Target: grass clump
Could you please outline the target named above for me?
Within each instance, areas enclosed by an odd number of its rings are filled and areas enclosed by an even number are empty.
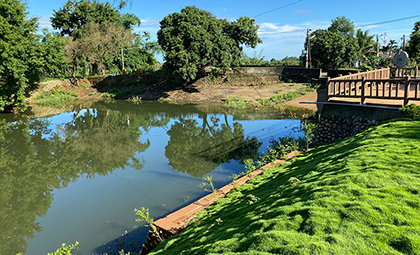
[[[35,98],[34,99],[36,104],[40,106],[56,107],[60,107],[64,105],[71,104],[77,102],[78,95],[74,92],[70,92],[62,89],[58,89],[54,88],[50,91],[45,91]]]
[[[248,102],[249,101],[243,98],[237,97],[226,97],[228,98],[224,98],[225,104],[226,106],[231,107],[242,109],[246,108]]]
[[[420,120],[395,120],[371,128],[354,136],[312,149],[277,167],[266,170],[262,175],[255,177],[254,181],[238,187],[219,202],[202,212],[195,223],[177,236],[163,242],[151,254],[330,254],[420,254]],[[217,219],[223,219],[223,224],[218,224]]]
[[[306,86],[297,90],[288,92],[288,93],[279,94],[275,95],[268,99],[269,98],[262,98],[258,99],[258,103],[261,105],[273,104],[278,104],[286,102],[291,100],[302,95],[315,91],[318,88],[311,86]],[[277,93],[281,92],[280,91],[279,89],[276,93]]]

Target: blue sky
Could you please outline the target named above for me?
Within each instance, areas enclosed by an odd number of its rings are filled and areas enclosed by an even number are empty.
[[[228,20],[234,20],[241,16],[248,16],[254,18],[260,27],[259,34],[263,42],[256,49],[248,48],[244,50],[248,56],[264,56],[268,61],[272,58],[281,59],[287,56],[300,56],[307,30],[325,29],[331,24],[331,20],[339,16],[344,16],[354,22],[356,27],[360,26],[364,30],[368,30],[371,35],[376,34],[380,35],[380,43],[384,43],[384,34],[387,33],[387,41],[394,40],[401,44],[403,35],[408,38],[414,26],[414,22],[420,21],[420,0],[406,0],[402,2],[386,0],[381,1],[377,0],[365,1],[356,0],[350,1],[327,0],[323,1],[297,0],[278,1],[270,0],[210,0],[202,1],[182,0],[174,1],[164,0],[144,1],[132,0],[131,4],[122,11],[136,14],[142,21],[141,26],[136,31],[147,31],[151,33],[153,40],[157,40],[156,33],[159,28],[159,21],[167,15],[175,12],[179,12],[183,7],[191,5],[210,12],[218,18],[224,18]],[[27,0],[27,5],[30,16],[38,16],[40,27],[51,27],[49,20],[55,10],[61,8],[68,0],[47,1],[43,0]],[[417,15],[417,17],[389,23],[368,26],[366,25],[410,17]],[[114,0],[109,1],[114,4]]]

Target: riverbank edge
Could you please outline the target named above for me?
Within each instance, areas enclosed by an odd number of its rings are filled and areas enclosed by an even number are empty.
[[[278,166],[290,160],[296,156],[307,151],[306,146],[304,146],[295,151],[289,153],[282,159],[278,159],[259,168],[249,174],[249,177],[246,175],[220,188],[213,193],[209,194],[190,204],[162,218],[155,221],[154,224],[156,227],[162,240],[155,236],[156,234],[151,231],[149,231],[147,238],[139,254],[144,255],[148,253],[158,246],[160,242],[178,234],[188,227],[191,220],[195,218],[197,213],[204,210],[219,199],[225,197],[231,190],[244,184],[249,180],[252,179],[261,174],[267,169]]]

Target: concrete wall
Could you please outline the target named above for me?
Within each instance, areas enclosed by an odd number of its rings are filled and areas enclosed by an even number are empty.
[[[232,72],[235,73],[247,75],[275,75],[289,77],[293,78],[293,76],[298,76],[302,77],[318,79],[321,74],[321,69],[310,69],[302,67],[294,67],[272,66],[242,66],[240,67],[236,67],[232,68]]]
[[[327,72],[327,76],[331,78],[335,78],[340,76],[340,75],[344,76],[350,74],[356,73],[360,70],[328,70]]]

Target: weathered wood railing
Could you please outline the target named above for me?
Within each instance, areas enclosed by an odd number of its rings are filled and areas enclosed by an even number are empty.
[[[352,98],[360,98],[360,104],[365,104],[367,98],[378,99],[398,99],[403,100],[403,105],[408,104],[409,100],[420,100],[419,94],[420,86],[420,79],[408,77],[402,78],[374,79],[368,79],[364,77],[360,79],[329,79],[327,91],[329,100],[331,97]]]
[[[333,78],[330,80],[334,80],[351,79],[349,80],[356,79],[362,79],[363,77],[366,79],[382,79],[389,78],[390,76],[390,68],[388,67],[389,68],[384,68],[376,70],[362,72],[354,73],[356,74],[351,74],[344,76]]]
[[[390,70],[390,78],[397,78],[410,77],[417,78],[419,73],[418,72],[418,66],[414,66],[416,67],[401,67],[403,68],[391,67]]]

